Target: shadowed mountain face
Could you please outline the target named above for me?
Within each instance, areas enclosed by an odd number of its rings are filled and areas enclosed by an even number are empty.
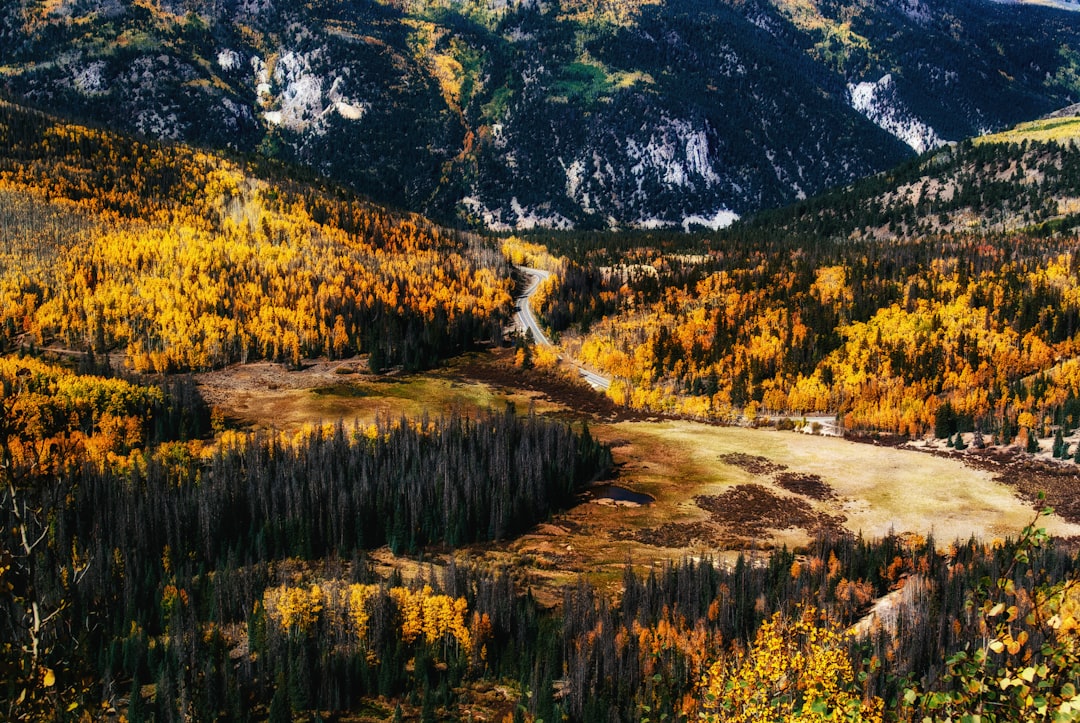
[[[0,7],[0,90],[23,102],[156,138],[175,139],[301,162],[382,202],[422,211],[441,219],[495,228],[723,225],[739,215],[781,205],[891,166],[917,151],[1042,115],[1080,99],[1080,14],[1048,8],[961,0],[880,2],[761,0],[723,3],[688,0],[619,3],[579,0],[546,3],[466,0],[462,2],[287,0],[20,0]]]

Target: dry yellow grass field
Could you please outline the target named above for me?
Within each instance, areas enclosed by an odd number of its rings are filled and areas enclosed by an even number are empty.
[[[940,546],[974,535],[987,541],[1016,535],[1033,519],[1034,509],[1018,497],[1010,486],[995,480],[991,472],[966,466],[960,458],[946,458],[911,449],[885,447],[796,433],[713,426],[693,422],[669,421],[661,422],[628,422],[590,427],[596,436],[613,443],[619,485],[654,496],[653,504],[638,506],[591,501],[577,506],[508,545],[513,558],[533,566],[532,576],[538,585],[557,584],[582,573],[615,589],[626,561],[644,567],[682,558],[707,556],[730,563],[741,551],[754,555],[782,545],[794,550],[810,541],[814,519],[836,522],[842,528],[872,539],[892,533],[932,534]],[[750,485],[760,490],[758,499],[779,506],[780,513],[793,500],[803,524],[766,526],[778,516],[763,507],[724,507],[719,519],[697,504],[695,497],[722,497],[727,491]],[[816,478],[834,494],[822,501],[793,493],[776,483],[783,475]],[[1064,537],[1080,536],[1080,527],[1053,515],[1044,523],[1051,534]],[[755,472],[730,461],[734,456],[768,469]],[[767,521],[763,528],[755,517]]]
[[[648,492],[676,499],[689,491],[688,486],[712,494],[738,482],[763,481],[760,477],[719,461],[720,456],[732,453],[758,455],[797,472],[819,475],[841,498],[829,506],[846,517],[845,528],[873,538],[894,532],[932,533],[942,542],[974,535],[989,538],[1017,533],[1031,519],[1032,507],[1016,497],[1011,488],[996,481],[988,471],[970,468],[958,458],[945,458],[910,449],[883,447],[797,433],[710,426],[688,422],[623,423],[612,430],[652,449],[662,447],[684,473],[666,480],[645,474],[642,485]],[[1046,525],[1051,533],[1063,536],[1080,535],[1080,527],[1052,517]]]
[[[509,402],[525,412],[532,406],[539,414],[562,410],[560,405],[546,403],[541,393],[504,388],[485,382],[466,378],[459,367],[468,359],[460,359],[446,368],[421,374],[377,376],[364,373],[362,364],[353,360],[335,362],[313,361],[300,371],[289,371],[282,364],[259,362],[198,375],[199,386],[208,403],[219,408],[235,423],[246,428],[294,431],[304,426],[338,422],[369,424],[381,417],[419,417],[426,413],[432,417],[449,415],[453,412],[472,413],[483,408],[503,409]]]

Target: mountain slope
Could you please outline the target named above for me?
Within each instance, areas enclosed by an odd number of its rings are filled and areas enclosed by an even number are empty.
[[[721,4],[684,0],[608,5],[580,0],[551,3],[248,0],[66,1],[27,0],[0,8],[0,88],[23,101],[156,138],[171,138],[298,161],[385,203],[492,228],[721,225],[740,215],[790,202],[892,166],[915,151],[1040,116],[1078,99],[1080,25],[1076,13],[967,0],[911,0],[867,5],[836,1],[746,0]]]
[[[53,346],[96,353],[119,352],[138,371],[198,370],[261,357],[298,365],[302,358],[319,355],[338,357],[363,352],[375,370],[394,365],[418,369],[480,341],[500,338],[510,305],[510,274],[501,257],[462,234],[448,232],[415,216],[397,215],[361,202],[341,189],[282,179],[284,168],[249,166],[176,144],[150,144],[60,121],[0,102],[0,293],[0,348]]]
[[[836,190],[806,202],[748,219],[741,228],[731,229],[734,236],[783,233],[810,241],[815,238],[846,239],[910,239],[934,233],[1006,233],[1023,232],[1046,235],[1080,226],[1080,117],[1070,116],[1025,123],[1010,130],[930,152],[879,175]]]

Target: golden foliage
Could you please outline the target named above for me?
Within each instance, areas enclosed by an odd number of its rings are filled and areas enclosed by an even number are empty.
[[[397,603],[401,616],[401,638],[407,643],[413,643],[420,635],[429,646],[440,641],[444,642],[455,641],[462,649],[471,650],[471,633],[466,622],[467,604],[464,598],[452,598],[446,595],[435,595],[429,585],[415,591],[400,587],[390,588],[390,596]]]
[[[368,633],[368,623],[370,616],[368,609],[368,601],[378,592],[378,586],[372,585],[352,584],[342,592],[343,601],[348,612],[348,616],[357,640],[361,643],[366,642]]]
[[[263,608],[282,632],[306,635],[312,634],[316,625],[323,624],[349,631],[351,643],[364,650],[369,642],[372,607],[380,595],[388,597],[396,605],[398,616],[396,624],[401,640],[407,644],[421,643],[448,653],[451,649],[462,652],[472,660],[481,662],[486,656],[485,644],[492,634],[491,620],[485,615],[470,614],[466,599],[435,593],[429,585],[415,591],[401,586],[387,589],[375,585],[353,584],[345,585],[333,580],[319,584],[288,586],[265,589],[262,599]]]
[[[510,280],[498,276],[467,238],[443,231],[415,217],[401,217],[324,192],[269,183],[251,176],[235,163],[183,147],[151,146],[80,127],[37,119],[18,147],[19,159],[0,157],[0,194],[38,199],[56,214],[69,213],[94,219],[62,232],[44,261],[40,249],[22,245],[0,275],[0,338],[9,344],[27,335],[40,345],[57,340],[67,347],[98,350],[124,348],[137,371],[203,369],[258,357],[296,363],[303,357],[324,354],[335,358],[361,349],[373,334],[372,319],[410,315],[445,331],[466,317],[485,322],[503,315],[510,302]]]
[[[515,236],[510,236],[502,242],[502,254],[514,265],[530,267],[548,271],[557,275],[563,270],[565,263],[563,259],[552,256],[544,245],[525,241]]]
[[[117,379],[83,375],[31,358],[0,357],[0,400],[13,425],[12,432],[4,442],[15,468],[34,469],[39,475],[54,472],[64,466],[77,465],[87,460],[102,464],[123,464],[124,456],[139,449],[143,440],[145,426],[154,407],[165,401],[161,388],[141,386]]]
[[[883,701],[876,697],[864,698],[859,691],[854,672],[846,647],[847,641],[838,625],[819,621],[816,608],[805,608],[796,619],[787,619],[779,612],[763,624],[749,650],[738,650],[727,660],[722,659],[713,663],[701,680],[700,715],[703,720],[730,723],[763,723],[768,721],[801,722],[838,720],[880,722],[883,715]]]
[[[284,631],[308,634],[317,622],[323,609],[324,595],[319,585],[312,585],[308,588],[300,587],[290,587],[284,585],[264,592],[263,603],[269,617],[275,621]]]
[[[878,272],[857,260],[813,267],[798,256],[760,261],[753,255],[728,269],[710,272],[683,286],[673,283],[651,296],[623,286],[619,313],[600,320],[579,340],[566,340],[582,361],[617,379],[607,393],[617,402],[641,409],[721,420],[753,409],[758,416],[840,414],[846,426],[918,435],[933,429],[940,406],[947,401],[956,415],[975,420],[1013,420],[1027,412],[1040,420],[1080,393],[1080,336],[1073,320],[1080,311],[1080,268],[1071,252],[1051,256],[985,264],[977,274],[964,267],[958,258],[946,255],[904,277],[865,280]],[[999,247],[967,241],[957,246],[990,260],[1004,255]],[[1037,394],[1016,395],[1015,385],[1041,373],[1048,378]],[[662,277],[676,278],[680,272],[674,257],[658,256],[653,261]]]
[[[620,26],[629,26],[640,13],[642,8],[646,6],[660,4],[660,0],[567,0],[559,5],[562,19],[587,25],[592,24],[606,24]]]

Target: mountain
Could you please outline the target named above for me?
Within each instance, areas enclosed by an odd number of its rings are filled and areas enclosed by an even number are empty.
[[[903,0],[870,4],[836,0],[649,1],[393,0],[25,0],[0,7],[0,90],[11,99],[129,132],[300,162],[379,201],[461,224],[494,228],[719,226],[760,209],[781,206],[893,166],[916,152],[1034,118],[1080,100],[1080,17],[1062,9],[971,0]]]
[[[266,82],[267,102],[230,136],[197,110],[232,91],[217,70],[240,61],[223,50],[169,88],[176,114],[107,113],[117,66],[82,64],[77,94],[99,104],[99,123],[141,124],[252,154],[211,152],[178,142],[147,141],[0,102],[0,530],[0,696],[0,720],[450,720],[595,721],[777,719],[952,720],[991,710],[1002,720],[1031,720],[1036,703],[1061,721],[1073,716],[1080,668],[1076,539],[1049,539],[1076,529],[1080,423],[1080,260],[1075,227],[1080,200],[1080,118],[1063,115],[943,148],[824,196],[702,236],[665,231],[548,233],[556,260],[537,244],[506,239],[503,252],[559,265],[533,298],[552,327],[563,317],[563,351],[612,374],[611,399],[648,412],[631,423],[556,376],[510,369],[503,354],[464,359],[434,375],[357,375],[360,353],[372,369],[416,370],[503,335],[512,307],[510,269],[492,240],[364,202],[355,192],[264,156],[298,156],[308,135],[329,158],[362,157],[333,130],[377,113],[345,80],[326,89],[294,54],[251,66]],[[212,28],[191,14],[166,27],[161,7],[137,6],[149,29],[124,35],[133,68],[155,42],[188,52]],[[382,128],[385,157],[414,172],[424,155],[392,144],[428,101],[425,77],[384,58],[416,105],[391,109],[402,125]],[[874,446],[649,418],[660,412],[794,427],[874,431]],[[472,189],[483,139],[451,155],[433,188]],[[194,378],[169,372],[206,370],[260,358],[302,368],[315,354],[334,360],[295,374],[267,364]],[[947,439],[922,456],[894,449],[878,432]],[[910,110],[878,116],[901,128],[941,130]],[[13,75],[28,83],[67,62],[62,54]],[[648,504],[593,505],[637,488],[650,494]],[[894,72],[859,97],[903,89]],[[719,173],[695,144],[696,177]],[[586,80],[559,87],[569,109]],[[1030,519],[1017,542],[986,539],[1014,529]],[[282,66],[298,73],[282,91],[273,79]],[[178,69],[180,51],[146,61]],[[391,36],[399,18],[388,12],[382,30]],[[618,470],[618,485],[591,485]],[[58,1],[48,11],[87,10]]]

